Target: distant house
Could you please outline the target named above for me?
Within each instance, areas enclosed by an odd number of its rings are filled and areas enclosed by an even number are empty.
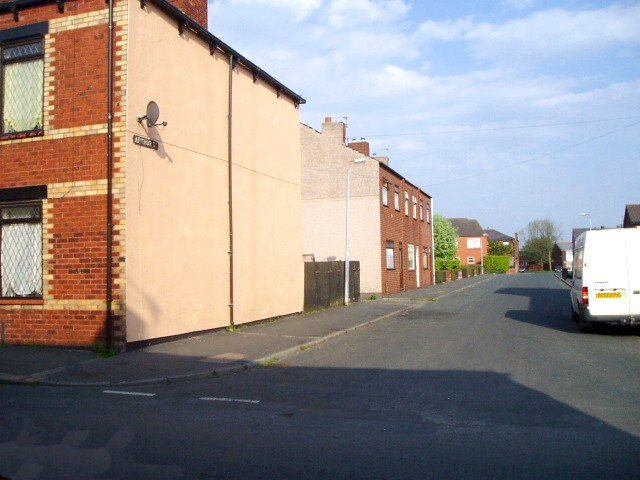
[[[560,241],[555,244],[553,248],[552,253],[553,268],[559,268],[572,270],[573,266],[573,243],[568,241]]]
[[[370,155],[369,144],[364,140],[347,144],[346,124],[327,117],[320,132],[301,123],[302,168],[303,252],[307,258],[318,261],[344,260],[346,256],[346,218],[347,178],[350,178],[349,234],[349,260],[360,261],[360,294],[389,294],[433,284],[433,237],[431,197],[416,185],[388,166],[389,158]]]
[[[459,258],[463,266],[471,265],[482,264],[482,259],[488,252],[488,238],[478,221],[474,219],[462,218],[449,218],[449,219],[458,232],[458,248],[456,257]]]
[[[510,272],[514,273],[518,272],[519,263],[520,259],[519,252],[519,240],[517,232],[513,238],[500,232],[492,229],[487,229],[483,231],[487,236],[489,242],[493,242],[497,241],[501,242],[505,245],[510,245],[513,250],[513,255],[511,261],[510,268]]]
[[[631,205],[626,205],[624,218],[623,225],[624,228],[640,228],[640,204],[629,204]]]

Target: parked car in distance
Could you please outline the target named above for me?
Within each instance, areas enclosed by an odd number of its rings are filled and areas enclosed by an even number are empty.
[[[593,324],[635,325],[640,324],[640,229],[611,229],[584,232],[576,240],[574,253],[573,280],[570,296],[573,319],[579,322],[581,331],[589,330]]]

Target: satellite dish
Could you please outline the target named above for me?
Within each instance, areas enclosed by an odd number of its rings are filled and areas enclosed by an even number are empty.
[[[147,106],[146,110],[146,114],[147,126],[151,127],[155,125],[159,117],[159,108],[155,101],[150,101]]]
[[[138,123],[142,122],[145,118],[146,120],[147,127],[153,127],[159,125],[167,126],[167,122],[156,123],[159,117],[159,108],[156,102],[150,101],[147,106],[145,115],[137,117]]]

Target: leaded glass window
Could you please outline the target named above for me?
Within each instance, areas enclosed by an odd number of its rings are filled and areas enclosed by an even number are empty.
[[[42,130],[43,126],[44,63],[44,40],[40,39],[0,45],[2,72],[2,128],[1,133],[13,133]]]
[[[42,273],[42,209],[40,203],[31,203],[0,206],[0,262],[1,298],[34,298],[42,297],[43,290]]]

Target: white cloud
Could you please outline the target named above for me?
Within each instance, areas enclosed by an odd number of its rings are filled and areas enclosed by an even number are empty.
[[[595,10],[573,11],[558,8],[534,13],[529,16],[499,24],[480,23],[466,33],[465,37],[479,58],[512,62],[521,59],[528,62],[538,63],[552,58],[565,59],[570,55],[578,55],[584,58],[615,46],[640,43],[640,5],[614,5],[606,8]]]
[[[502,0],[501,3],[505,6],[511,8],[518,9],[516,10],[521,10],[533,7],[536,2],[535,0]]]
[[[331,0],[326,7],[326,14],[330,24],[334,27],[340,28],[357,25],[368,24],[387,24],[392,23],[404,17],[410,8],[403,0]]]
[[[262,5],[290,9],[294,14],[295,18],[299,21],[307,19],[310,15],[313,12],[322,6],[324,0],[231,0],[231,4],[242,5]]]
[[[417,32],[417,36],[422,39],[427,41],[431,40],[450,41],[462,39],[463,36],[472,29],[474,25],[471,16],[463,19],[447,20],[438,22],[429,20],[421,24]]]
[[[567,7],[540,11],[519,11],[516,19],[501,18],[495,12],[485,17],[497,20],[479,22],[471,7],[458,17],[435,21],[424,14],[417,2],[361,0],[254,0],[217,0],[212,4],[214,33],[305,98],[308,103],[301,108],[302,121],[317,129],[325,115],[349,116],[349,138],[367,136],[373,150],[382,155],[388,147],[391,165],[436,196],[438,208],[460,208],[460,216],[476,216],[502,231],[504,211],[489,198],[476,202],[456,193],[458,183],[469,196],[475,181],[485,192],[502,191],[513,184],[513,195],[530,199],[549,177],[549,168],[564,179],[563,190],[573,189],[571,168],[581,164],[586,169],[605,158],[618,158],[622,170],[634,171],[640,139],[637,127],[607,136],[597,142],[549,156],[543,155],[625,125],[619,122],[584,124],[584,120],[629,117],[640,113],[640,27],[640,4],[620,4],[598,9],[571,10]],[[536,160],[489,175],[435,187],[430,185],[540,157]],[[530,215],[522,225],[538,213],[527,211],[510,215],[512,225],[519,215]],[[506,0],[514,7],[533,8],[529,2]],[[519,203],[526,210],[532,202],[540,209],[547,205],[524,200]],[[639,180],[637,174],[627,180],[628,192]],[[379,136],[373,135],[422,133],[430,135]],[[619,200],[620,193],[612,193],[608,205]],[[528,125],[548,125],[544,127],[509,128]],[[506,227],[509,232],[520,228],[515,225]]]

